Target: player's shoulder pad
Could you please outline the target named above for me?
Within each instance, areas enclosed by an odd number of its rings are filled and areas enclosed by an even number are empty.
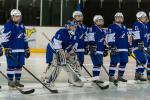
[[[116,28],[116,24],[110,24],[108,27],[108,29],[115,29]]]
[[[65,28],[63,28],[59,29],[56,33],[57,34],[64,34],[68,32],[69,31]]]
[[[11,27],[13,23],[11,22],[13,21],[8,20],[4,25],[4,27]]]

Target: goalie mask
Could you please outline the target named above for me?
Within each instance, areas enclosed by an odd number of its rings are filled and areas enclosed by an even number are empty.
[[[68,21],[65,26],[68,30],[68,33],[72,35],[75,35],[75,33],[77,25],[76,23],[72,21]]]

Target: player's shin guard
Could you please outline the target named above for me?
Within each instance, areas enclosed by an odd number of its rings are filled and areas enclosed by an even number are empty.
[[[144,69],[142,65],[137,65],[136,68],[137,66],[136,71],[138,73],[143,73],[144,71]]]
[[[16,69],[15,72],[15,80],[20,80],[21,79],[21,75],[22,69]]]
[[[109,74],[110,76],[114,76],[116,69],[117,64],[110,64],[109,70]]]
[[[109,72],[110,78],[109,76],[109,81],[112,82],[116,81],[115,77],[114,77],[116,69],[117,64],[111,64],[109,68]]]
[[[15,85],[19,87],[24,87],[24,85],[20,83],[21,76],[22,70],[21,68],[17,68],[15,71]]]
[[[9,65],[9,68],[7,70],[8,84],[8,85],[10,88],[14,88],[15,87],[15,83],[13,81],[14,76],[15,72],[15,69],[10,69],[11,67]],[[13,68],[13,67],[12,66],[12,68]]]
[[[93,77],[101,75],[100,74],[100,66],[94,66],[93,69]]]
[[[14,76],[15,72],[15,69],[9,69],[8,67],[7,72],[7,76],[10,81],[13,81]]]
[[[118,81],[125,82],[127,82],[127,80],[123,78],[125,70],[126,63],[120,63],[118,74]]]

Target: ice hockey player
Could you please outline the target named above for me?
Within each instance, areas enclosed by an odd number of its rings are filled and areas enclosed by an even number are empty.
[[[148,69],[147,74],[147,80],[150,81],[150,55],[149,57],[150,53],[150,21],[149,23],[150,19],[150,11],[149,14],[149,18],[146,20],[149,22],[146,23],[148,30],[148,36],[147,34],[148,38],[148,42],[147,53],[148,53],[147,60],[148,60],[147,63],[147,71]]]
[[[147,49],[148,45],[148,41],[147,43],[148,37],[148,29],[146,24],[147,20],[147,16],[145,12],[143,11],[139,11],[139,13],[138,11],[136,15],[137,19],[137,20],[133,25],[132,32],[133,30],[133,45],[134,49],[133,50],[136,58],[140,63],[137,62],[135,77],[135,80],[138,80],[142,82],[144,81],[148,81],[146,80],[148,79],[144,78],[144,70],[143,66],[146,64],[147,60],[146,53],[145,51],[149,49]]]
[[[110,76],[109,81],[112,82],[116,81],[127,82],[127,80],[123,77],[124,75],[125,70],[126,66],[126,65],[128,62],[128,44],[129,46],[128,39],[128,31],[125,25],[123,25],[124,19],[124,17],[122,13],[121,12],[117,12],[114,16],[114,23],[109,26],[108,29],[108,42],[110,50],[110,63],[109,72]],[[120,63],[118,71],[118,77],[117,79],[114,77],[118,62],[119,63]]]
[[[30,56],[30,52],[29,48],[25,31],[25,27],[22,23],[22,16],[21,12],[17,9],[13,9],[10,13],[10,19],[6,22],[4,26],[4,30],[2,34],[2,46],[4,47],[5,51],[6,58],[7,62],[7,67],[8,85],[9,87],[14,88],[16,86],[20,87],[24,87],[24,85],[20,83],[22,68],[22,67],[25,63],[25,58],[28,58]],[[15,76],[15,80],[14,82],[14,78]]]
[[[98,77],[97,83],[104,83],[102,80],[101,82],[99,76],[100,74],[101,66],[103,63],[103,55],[105,58],[108,54],[108,46],[107,48],[105,38],[106,34],[103,29],[102,27],[104,24],[104,20],[102,16],[100,15],[95,15],[93,19],[94,25],[92,27],[88,29],[88,34],[86,35],[88,42],[89,52],[93,65],[93,77],[96,77],[94,78]]]
[[[75,49],[73,45],[74,45],[74,36],[77,25],[74,21],[69,21],[64,28],[58,30],[55,35],[52,39],[52,41],[48,44],[46,54],[46,63],[48,64],[49,68],[47,68],[47,70],[45,78],[45,82],[52,90],[56,90],[55,84],[54,83],[58,76],[62,68],[67,72],[69,80],[68,78],[68,81],[69,83],[75,86],[79,86],[77,87],[83,86],[79,83],[75,82],[74,77],[74,73],[66,67],[68,62],[66,60],[71,60],[71,59],[67,57],[69,57],[73,56],[75,53],[74,49]],[[67,54],[72,53],[69,55]],[[75,58],[74,61],[76,60]],[[68,61],[70,62],[72,61]],[[73,48],[70,48],[71,47]]]
[[[148,80],[145,78],[144,77],[144,73],[143,75],[144,70],[143,66],[145,65],[147,61],[147,57],[146,56],[145,51],[147,48],[147,37],[148,33],[147,35],[148,30],[146,24],[145,25],[147,18],[147,16],[145,12],[141,11],[137,12],[136,16],[137,20],[133,25],[132,29],[133,33],[132,31],[133,37],[132,46],[133,48],[133,52],[136,58],[140,63],[136,62],[136,69],[135,76],[135,80],[143,82]]]
[[[75,44],[77,48],[76,52],[77,54],[78,59],[81,66],[81,68],[84,62],[84,54],[85,50],[84,49],[85,45],[85,41],[83,40],[85,40],[85,36],[87,32],[87,28],[83,23],[83,15],[81,11],[74,11],[72,16],[74,20],[77,24],[77,27],[75,35],[76,37],[76,44]]]

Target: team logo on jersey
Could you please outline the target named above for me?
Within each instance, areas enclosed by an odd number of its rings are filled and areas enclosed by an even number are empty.
[[[125,38],[125,32],[123,32],[123,34],[119,37],[121,38]]]
[[[30,38],[32,34],[36,32],[36,29],[34,28],[31,29],[27,28],[26,31],[26,35],[29,39]]]

